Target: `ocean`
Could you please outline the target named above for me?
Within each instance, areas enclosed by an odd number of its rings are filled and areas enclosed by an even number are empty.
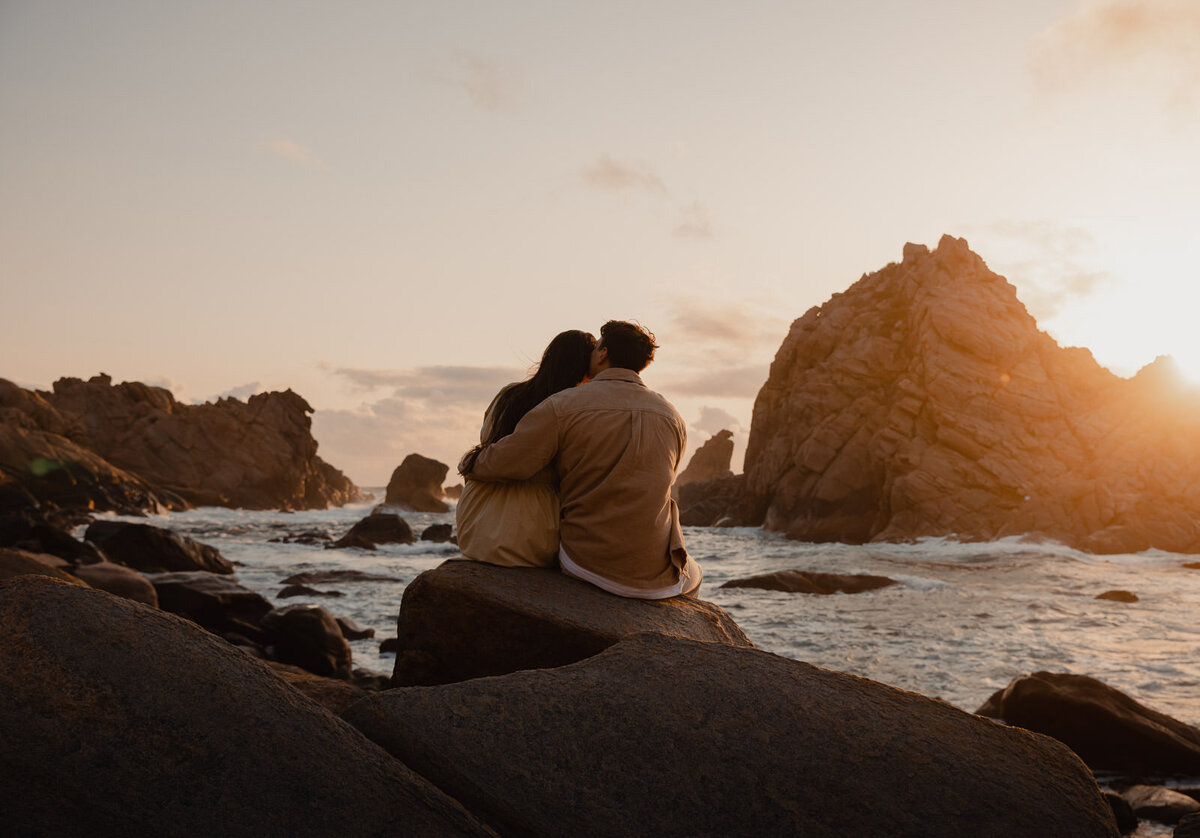
[[[1027,543],[1017,538],[977,544],[936,538],[909,544],[842,545],[795,542],[757,528],[684,528],[687,545],[706,573],[701,597],[724,607],[760,649],[938,698],[971,712],[1016,676],[1040,670],[1091,675],[1145,704],[1195,726],[1200,722],[1200,571],[1182,566],[1200,557],[1150,551],[1133,555],[1092,556],[1055,543]],[[406,583],[458,553],[453,544],[384,545],[373,551],[274,542],[270,539],[316,530],[337,538],[370,512],[372,503],[347,507],[294,513],[207,508],[171,513],[149,521],[216,547],[235,564],[239,581],[279,605],[312,602],[376,632],[375,638],[351,642],[355,666],[390,675],[394,656],[377,651],[381,639],[395,636],[397,614]],[[861,594],[821,596],[719,587],[725,581],[783,569],[883,575],[901,584]],[[349,569],[389,576],[394,580],[311,585],[344,596],[277,599],[285,578],[299,572]],[[453,511],[443,514],[401,513],[417,534],[432,523],[453,523]],[[1108,590],[1127,590],[1140,598],[1135,604],[1095,599]]]

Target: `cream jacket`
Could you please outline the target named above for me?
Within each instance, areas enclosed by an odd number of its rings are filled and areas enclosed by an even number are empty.
[[[483,449],[469,478],[492,482],[529,479],[545,466],[553,464],[560,483],[562,547],[576,564],[612,581],[638,589],[656,589],[676,584],[687,557],[678,518],[678,509],[669,492],[687,444],[684,420],[666,399],[646,387],[634,371],[612,367],[599,373],[592,381],[549,397],[523,417],[513,433]]]

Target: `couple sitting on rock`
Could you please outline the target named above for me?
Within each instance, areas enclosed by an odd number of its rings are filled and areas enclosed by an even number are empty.
[[[673,405],[644,385],[638,373],[649,364],[657,347],[652,334],[636,324],[611,320],[601,328],[599,343],[589,332],[566,331],[553,338],[531,378],[502,388],[486,412],[479,445],[465,455],[459,469],[467,481],[456,511],[459,547],[465,558],[505,566],[559,566],[564,573],[621,596],[652,600],[697,593],[702,579],[701,568],[685,551],[676,504],[669,494],[686,445],[685,424]]]

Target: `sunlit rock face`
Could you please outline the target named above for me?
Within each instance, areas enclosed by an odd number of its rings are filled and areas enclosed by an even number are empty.
[[[109,462],[179,495],[191,504],[252,508],[322,508],[361,499],[359,490],[348,478],[316,456],[317,444],[311,434],[310,405],[292,390],[254,395],[244,402],[229,398],[201,405],[181,405],[168,390],[132,381],[113,386],[108,375],[98,375],[87,381],[66,377],[55,382],[52,393],[39,394],[61,414],[79,422],[86,445]]]
[[[1094,552],[1138,551],[1150,547],[1183,552],[1200,551],[1200,422],[1195,400],[1158,363],[1130,381],[1099,367],[1086,349],[1063,348],[1041,331],[1006,279],[990,271],[964,240],[945,236],[933,253],[921,245],[906,244],[903,260],[867,276],[793,322],[756,400],[745,462],[745,486],[736,517],[798,539],[857,543],[943,535],[976,541],[1023,534],[1052,538]]]

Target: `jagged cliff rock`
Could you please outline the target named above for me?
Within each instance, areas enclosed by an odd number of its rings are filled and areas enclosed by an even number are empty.
[[[687,466],[677,477],[672,487],[672,494],[678,501],[680,488],[688,484],[733,476],[730,466],[734,447],[732,431],[722,430],[712,436],[695,451]]]
[[[112,385],[110,376],[100,374],[86,382],[72,377],[55,381],[53,392],[36,394],[72,427],[74,441],[98,454],[110,463],[178,495],[191,504],[252,508],[322,508],[362,499],[360,491],[348,478],[316,456],[317,444],[311,434],[310,405],[292,390],[254,395],[244,402],[229,398],[201,405],[180,405],[168,390],[135,382]]]
[[[906,244],[903,260],[865,277],[793,323],[756,400],[745,462],[745,483],[735,518],[804,540],[858,543],[939,535],[977,541],[1022,534],[1046,536],[1094,552],[1138,551],[1151,547],[1180,552],[1200,552],[1200,430],[1196,399],[1172,384],[1167,364],[1156,364],[1131,380],[1119,378],[1098,365],[1086,349],[1063,348],[1041,331],[1006,279],[990,271],[964,240],[945,236],[933,253],[922,245]]]

